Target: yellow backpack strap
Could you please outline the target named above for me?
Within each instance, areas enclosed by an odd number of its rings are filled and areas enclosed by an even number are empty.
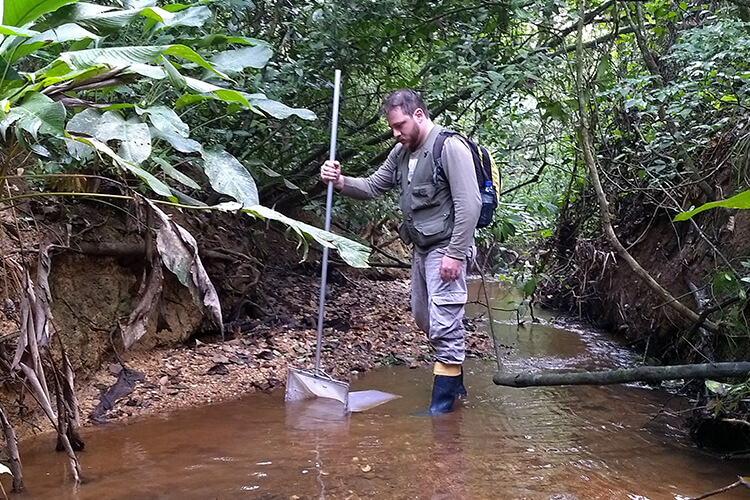
[[[489,157],[491,166],[492,179],[497,195],[498,202],[500,198],[500,193],[502,189],[502,180],[500,172],[492,155],[490,153]]]

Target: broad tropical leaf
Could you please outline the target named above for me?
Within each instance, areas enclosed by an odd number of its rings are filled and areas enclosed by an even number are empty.
[[[202,145],[198,142],[194,140],[176,133],[173,130],[163,131],[151,126],[150,131],[151,137],[154,139],[159,139],[167,141],[172,147],[178,151],[185,153],[198,153],[202,151]]]
[[[178,11],[180,12],[170,13],[169,17],[164,16],[163,19],[155,24],[154,29],[157,31],[177,26],[202,27],[211,18],[212,13],[208,7],[204,6],[197,6]]]
[[[13,26],[22,26],[37,19],[44,14],[54,11],[65,5],[75,2],[77,0],[3,0],[2,24]]]
[[[260,69],[266,66],[273,54],[273,50],[265,44],[236,49],[222,52],[210,59],[216,68],[231,76],[239,73],[248,68],[253,68]]]
[[[95,138],[105,143],[115,139],[119,142],[118,153],[125,161],[138,165],[147,159],[151,154],[151,135],[148,126],[133,117],[126,119],[117,111],[106,111],[98,122]]]
[[[162,55],[170,55],[188,60],[223,78],[228,78],[224,74],[216,70],[196,52],[184,45],[174,44],[174,45],[117,47],[97,49],[90,49],[63,53],[51,64],[35,73],[35,77],[41,77],[48,73],[60,63],[65,64],[70,71],[84,69],[99,65],[107,65],[111,67],[126,67],[136,64],[146,64],[156,62]]]
[[[682,221],[687,220],[699,213],[714,208],[745,209],[750,209],[750,190],[738,194],[728,199],[707,203],[689,211],[678,214],[674,219],[676,221]]]
[[[357,242],[288,217],[274,210],[260,205],[245,208],[241,211],[266,219],[276,220],[286,225],[294,230],[301,235],[307,235],[313,238],[320,244],[327,247],[336,249],[343,260],[352,267],[363,268],[369,267],[368,260],[370,252],[370,248]]]
[[[37,31],[14,26],[0,25],[0,35],[10,35],[27,38],[37,35],[39,32]]]
[[[71,136],[69,138],[87,145],[108,157],[119,167],[134,174],[140,178],[156,193],[169,199],[174,202],[178,202],[168,186],[148,172],[125,160],[114,152],[109,146],[93,138]]]
[[[106,6],[84,2],[78,2],[73,5],[61,8],[47,20],[47,24],[55,25],[67,22],[74,22],[88,27],[103,35],[112,33],[126,26],[140,15],[154,22],[163,22],[171,19],[175,16],[166,10],[155,6],[140,8],[121,9],[113,6]]]
[[[0,114],[0,133],[4,138],[7,128],[12,124],[26,131],[37,141],[39,132],[46,135],[62,135],[65,116],[65,110],[63,105],[38,92],[33,92],[26,97],[21,105],[12,107],[9,112]]]
[[[316,115],[310,110],[298,108],[292,108],[284,104],[274,100],[268,99],[264,94],[248,94],[247,98],[251,105],[256,106],[275,118],[280,119],[285,119],[295,115],[305,120],[311,121],[317,119]]]
[[[189,126],[183,122],[174,110],[165,106],[155,106],[147,108],[142,108],[136,105],[135,109],[138,114],[147,116],[155,128],[163,132],[175,133],[185,137],[189,137]]]
[[[185,78],[188,87],[202,95],[189,94],[183,95],[174,105],[178,109],[187,105],[206,100],[222,100],[228,103],[237,103],[248,109],[259,109],[278,119],[285,119],[293,116],[297,116],[305,120],[317,120],[315,113],[307,109],[289,107],[280,102],[269,99],[264,94],[250,94],[239,91],[224,89],[215,85],[199,80],[190,78]]]
[[[12,63],[27,55],[32,53],[45,46],[51,44],[86,39],[97,40],[101,37],[75,24],[64,24],[64,25],[39,33],[24,40],[18,45],[14,46],[12,50],[7,50],[7,60]]]
[[[244,209],[259,204],[257,188],[254,180],[247,170],[234,156],[223,150],[203,150],[204,163],[203,167],[212,187],[216,192],[228,195],[241,203]]]
[[[176,169],[170,164],[165,160],[161,158],[156,157],[152,159],[156,164],[160,166],[165,173],[175,180],[192,189],[200,190],[200,186],[192,179],[186,175]]]

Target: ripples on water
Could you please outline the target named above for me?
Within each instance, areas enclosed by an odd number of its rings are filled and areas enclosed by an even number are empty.
[[[282,393],[250,395],[241,401],[176,412],[162,419],[83,430],[88,450],[79,456],[88,482],[75,490],[68,477],[64,455],[53,453],[53,438],[36,439],[21,446],[28,492],[20,498],[101,499],[266,499],[315,498],[346,499],[627,499],[672,499],[703,493],[731,483],[747,471],[748,462],[721,462],[695,449],[681,430],[680,422],[661,410],[668,395],[636,386],[507,388],[492,385],[495,361],[470,360],[466,365],[466,379],[470,397],[455,413],[436,418],[410,416],[428,406],[432,379],[428,369],[383,368],[352,383],[352,390],[375,389],[400,394],[402,398],[360,414],[344,415],[338,403],[322,400],[284,404]],[[606,335],[566,324],[564,328],[547,316],[541,323],[518,328],[508,315],[496,318],[495,329],[503,344],[512,347],[503,364],[506,370],[601,369],[633,365],[632,354]],[[737,490],[719,496],[720,500],[750,498],[745,491]]]

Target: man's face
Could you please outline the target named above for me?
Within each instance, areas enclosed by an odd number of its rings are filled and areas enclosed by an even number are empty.
[[[422,132],[424,120],[424,112],[419,108],[414,114],[410,115],[403,113],[400,108],[394,108],[386,114],[387,121],[393,133],[394,138],[410,151],[415,151],[423,142]]]

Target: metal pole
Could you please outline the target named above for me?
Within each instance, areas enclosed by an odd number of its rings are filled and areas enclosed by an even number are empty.
[[[325,295],[327,278],[328,256],[328,247],[324,245],[323,250],[320,293],[319,298],[319,307],[317,329],[317,338],[315,362],[315,371],[316,377],[320,372],[320,363],[325,301]],[[336,151],[337,129],[340,89],[341,71],[337,69],[335,72],[334,93],[332,119],[329,160],[335,161]],[[324,229],[329,232],[330,226],[331,211],[333,192],[333,182],[329,182],[327,188],[325,225]]]

